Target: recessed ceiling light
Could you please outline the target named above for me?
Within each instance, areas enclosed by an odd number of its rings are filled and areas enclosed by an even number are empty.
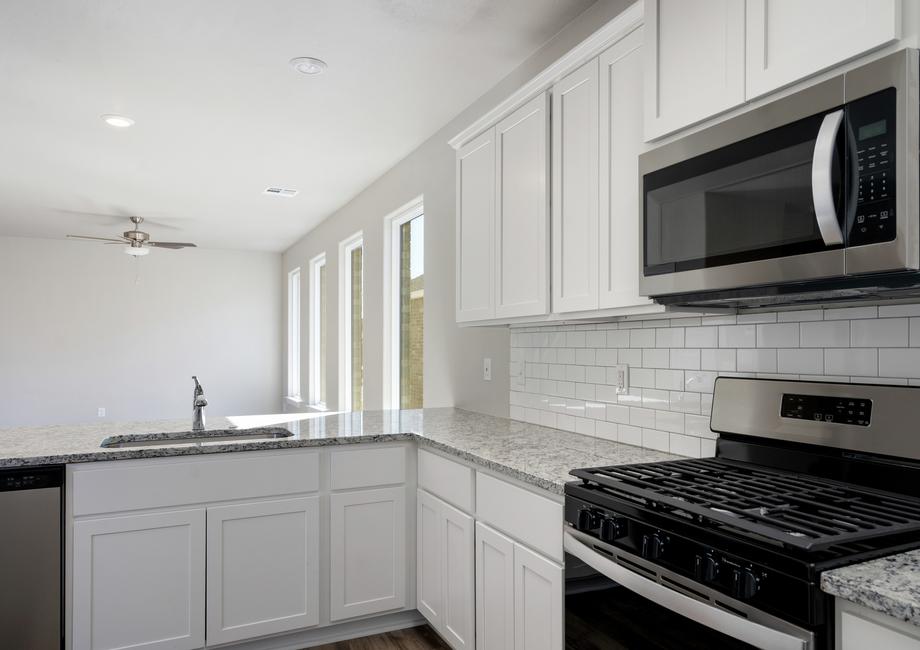
[[[317,58],[309,57],[297,57],[290,60],[290,65],[299,72],[306,75],[315,75],[322,74],[327,68],[327,64],[323,61]]]
[[[109,125],[118,128],[126,128],[135,124],[134,120],[125,116],[114,114],[105,114],[100,117]]]

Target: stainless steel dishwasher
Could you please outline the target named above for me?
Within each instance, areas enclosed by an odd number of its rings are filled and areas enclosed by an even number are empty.
[[[0,470],[0,557],[0,647],[36,650],[59,649],[63,647],[62,623],[62,500],[63,466],[41,467]]]

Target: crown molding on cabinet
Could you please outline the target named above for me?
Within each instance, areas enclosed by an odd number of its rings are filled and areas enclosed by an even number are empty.
[[[564,55],[551,64],[516,91],[448,141],[452,148],[457,149],[537,94],[550,88],[554,83],[586,61],[598,54],[611,44],[643,24],[644,18],[644,0],[638,0]]]

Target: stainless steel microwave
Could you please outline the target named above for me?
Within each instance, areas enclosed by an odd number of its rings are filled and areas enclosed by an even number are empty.
[[[643,222],[640,291],[664,304],[749,307],[870,297],[920,296],[920,91],[920,62],[917,49],[902,50],[640,155],[639,163]]]

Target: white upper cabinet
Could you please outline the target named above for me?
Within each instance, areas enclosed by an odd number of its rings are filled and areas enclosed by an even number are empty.
[[[493,247],[495,200],[495,128],[487,131],[458,150],[456,162],[457,209],[456,240],[457,271],[456,278],[456,321],[463,322],[495,318],[495,309],[493,291]]]
[[[740,0],[645,0],[646,71],[645,88],[645,139],[652,140],[742,104],[745,98],[745,4]]]
[[[653,304],[650,300],[639,296],[640,254],[640,230],[641,218],[638,167],[638,156],[645,148],[642,135],[643,111],[637,97],[641,97],[643,82],[643,31],[640,27],[602,53],[599,59],[600,170],[599,267],[599,308],[619,308]]]
[[[599,152],[598,123],[598,60],[593,59],[561,80],[553,86],[552,242],[553,264],[553,312],[567,312],[597,309],[598,303],[598,158]]]
[[[746,0],[746,99],[752,99],[899,39],[898,0]]]
[[[498,123],[495,129],[497,163],[494,242],[495,250],[495,317],[502,318],[548,314],[548,216],[549,194],[548,179],[549,110],[547,93],[541,93]]]

